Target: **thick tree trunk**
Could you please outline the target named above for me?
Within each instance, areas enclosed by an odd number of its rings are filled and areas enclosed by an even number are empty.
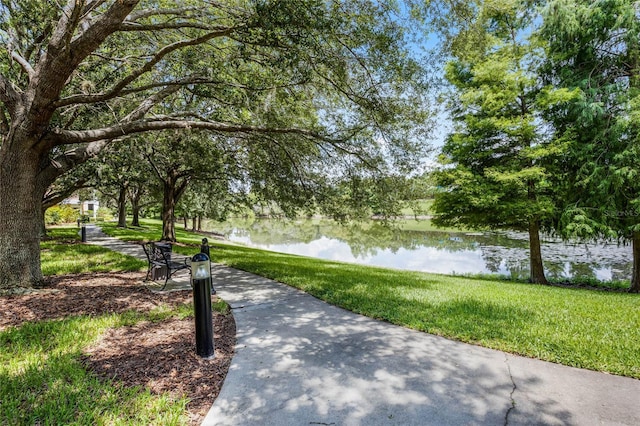
[[[131,197],[132,211],[132,226],[134,227],[138,227],[140,226],[139,221],[139,211],[140,213],[139,198],[135,196]]]
[[[176,183],[169,179],[164,181],[163,196],[163,204],[162,215],[163,227],[162,240],[174,242],[176,241],[175,232],[175,207],[177,203],[175,195],[175,184]]]
[[[531,221],[529,224],[529,235],[530,257],[530,282],[538,284],[549,284],[545,276],[540,243],[539,229],[539,225],[537,221]]]
[[[175,230],[175,208],[180,198],[183,194],[190,180],[184,178],[178,170],[171,170],[166,178],[162,179],[163,183],[163,208],[162,212],[163,230],[162,240],[174,242],[176,241]],[[178,183],[182,178],[182,181],[179,185]],[[185,219],[185,229],[186,227],[186,217]]]
[[[45,221],[45,215],[47,208],[43,206],[42,209],[42,213],[41,217],[42,217],[40,228],[41,228],[40,232],[40,236],[41,240],[46,240],[48,235],[47,233],[47,229]]]
[[[126,206],[127,192],[127,188],[121,185],[118,200],[118,227],[127,228],[126,219]]]
[[[636,293],[640,293],[640,232],[634,232],[632,238],[633,265],[633,269],[632,273],[631,284],[629,292]]]
[[[198,231],[202,231],[202,215],[198,215],[197,230]]]
[[[194,216],[192,219],[192,231],[195,231],[197,228],[197,217]]]
[[[46,186],[38,182],[40,159],[37,154],[29,150],[25,150],[21,152],[14,152],[7,156],[3,156],[0,167],[0,293],[18,292],[22,289],[28,289],[43,283],[40,261],[40,235],[44,218],[41,205]]]

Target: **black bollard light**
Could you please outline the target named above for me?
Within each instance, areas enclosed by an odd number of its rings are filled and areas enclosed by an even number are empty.
[[[86,225],[83,223],[81,227],[81,242],[85,243],[87,240]]]
[[[211,305],[211,283],[210,264],[209,257],[203,253],[198,253],[192,257],[191,268],[194,305],[196,341],[196,353],[203,358],[209,359],[214,357],[213,325]]]

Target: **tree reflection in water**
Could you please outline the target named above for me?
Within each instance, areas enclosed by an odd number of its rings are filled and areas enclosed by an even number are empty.
[[[510,232],[462,233],[435,231],[405,231],[397,228],[384,226],[374,221],[342,225],[329,220],[309,219],[288,220],[266,219],[225,221],[224,223],[206,222],[206,230],[222,233],[230,240],[265,249],[326,259],[402,269],[451,274],[497,274],[519,279],[529,277],[528,241],[525,233]],[[551,238],[544,238],[542,248],[546,273],[550,279],[572,278],[608,280],[629,280],[631,273],[632,264],[630,247],[613,244],[599,244],[567,243]]]

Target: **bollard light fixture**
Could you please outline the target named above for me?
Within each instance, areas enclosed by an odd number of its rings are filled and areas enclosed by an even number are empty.
[[[210,278],[210,262],[209,257],[202,253],[197,253],[192,259],[191,265],[192,271],[192,276],[194,280],[197,280]]]

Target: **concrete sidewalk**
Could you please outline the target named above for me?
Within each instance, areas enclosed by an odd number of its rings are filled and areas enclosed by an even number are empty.
[[[202,425],[580,425],[640,425],[640,381],[516,356],[497,351],[457,342],[373,320],[327,304],[293,288],[244,272],[217,265],[214,281],[218,294],[232,306],[237,328],[237,350],[221,392]]]
[[[640,425],[640,380],[572,368],[457,342],[373,320],[327,304],[298,290],[252,274],[217,265],[214,269],[214,285],[219,295],[231,305],[237,326],[237,343],[236,352],[221,392],[202,425],[508,425]],[[123,252],[135,253],[136,247],[101,236],[101,244]]]

